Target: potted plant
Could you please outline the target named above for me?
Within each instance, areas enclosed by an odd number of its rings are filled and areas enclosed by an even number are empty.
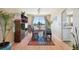
[[[75,28],[75,35],[73,32],[72,34],[74,38],[75,42],[75,44],[73,44],[73,50],[79,50],[79,46],[78,39],[78,31],[76,26]]]
[[[0,15],[1,19],[0,24],[2,32],[3,40],[2,44],[1,42],[0,45],[0,50],[7,50],[11,49],[11,44],[12,43],[8,42],[5,41],[8,34],[10,30],[7,32],[7,27],[8,23],[12,16],[12,15],[3,11],[0,11]],[[1,22],[2,21],[4,22]]]

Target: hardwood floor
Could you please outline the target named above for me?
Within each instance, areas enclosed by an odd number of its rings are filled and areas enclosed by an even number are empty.
[[[28,35],[19,43],[14,43],[12,49],[13,50],[72,50],[72,47],[69,46],[60,40],[59,40],[56,38],[51,40],[53,41],[55,45],[29,45],[27,44],[31,41],[32,33],[28,33]]]
[[[47,46],[45,45],[49,46],[56,45],[52,42],[54,41],[44,42],[33,41],[31,40],[28,44],[28,45],[37,46],[35,45],[39,46],[43,45],[42,46],[44,45]]]

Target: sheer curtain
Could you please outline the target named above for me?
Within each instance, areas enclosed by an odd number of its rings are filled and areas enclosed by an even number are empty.
[[[32,23],[32,19],[33,21],[34,17],[33,15],[29,15],[28,13],[27,17],[28,15],[28,25],[31,25]]]

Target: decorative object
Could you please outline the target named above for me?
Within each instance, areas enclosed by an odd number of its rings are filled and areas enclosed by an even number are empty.
[[[32,26],[30,25],[28,25],[28,32],[31,33],[32,31]]]
[[[15,29],[14,38],[14,42],[20,42],[21,40],[21,26],[20,21],[21,20],[17,19],[14,21],[15,25]]]

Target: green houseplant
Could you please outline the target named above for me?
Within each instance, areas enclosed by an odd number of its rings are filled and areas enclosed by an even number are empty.
[[[11,49],[11,47],[10,42],[7,42],[5,41],[8,34],[10,30],[7,32],[7,26],[9,22],[10,18],[11,20],[12,15],[6,12],[2,11],[0,11],[0,15],[1,19],[0,24],[2,32],[3,40],[2,44],[1,42],[0,45],[0,49],[2,50],[6,50]],[[3,21],[3,22],[2,23],[2,21]]]
[[[75,29],[75,33],[72,33],[73,36],[75,41],[75,44],[73,44],[73,50],[79,50],[79,46],[78,37],[78,30],[76,26]]]

